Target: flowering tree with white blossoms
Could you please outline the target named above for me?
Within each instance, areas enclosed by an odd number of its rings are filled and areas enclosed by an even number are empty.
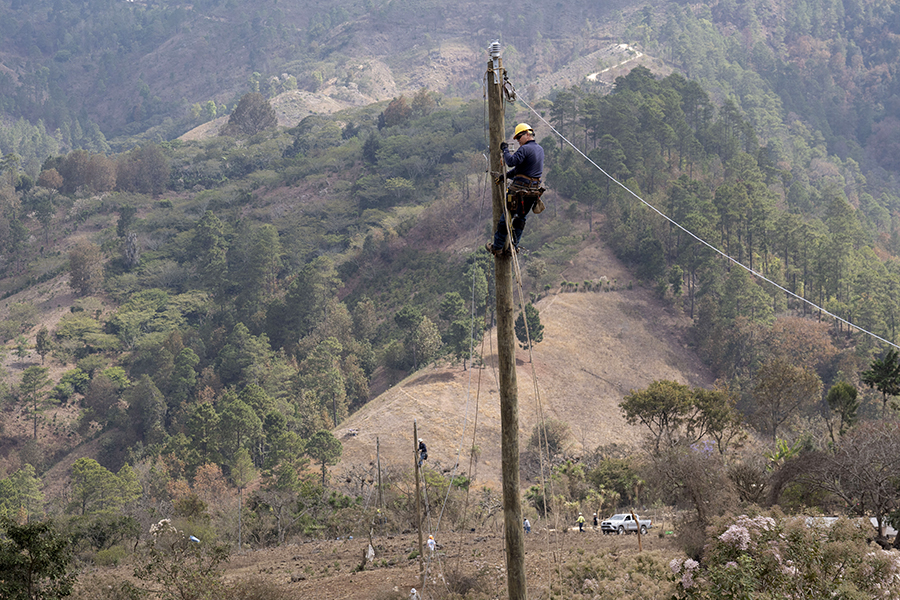
[[[891,599],[900,597],[900,552],[883,550],[866,541],[873,533],[867,521],[840,519],[832,524],[806,517],[786,517],[779,513],[750,517],[745,515],[720,521],[716,528],[720,533],[707,544],[700,564],[692,558],[671,560],[670,567],[677,589],[676,598],[693,599],[719,598],[765,600],[793,598]]]
[[[228,548],[222,545],[208,545],[174,527],[169,519],[164,519],[150,527],[150,537],[147,543],[146,562],[136,567],[134,573],[137,578],[152,585],[152,591],[162,600],[217,600],[223,597],[222,570],[218,567],[228,558]]]

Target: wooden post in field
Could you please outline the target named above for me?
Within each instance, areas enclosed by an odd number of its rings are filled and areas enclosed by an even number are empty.
[[[512,273],[512,256],[505,253],[495,257],[495,277],[501,424],[502,479],[508,591],[510,600],[527,600],[524,564],[524,539],[519,476],[518,418]],[[490,49],[492,59],[488,61],[487,84],[490,142],[490,167],[492,172],[502,173],[505,169],[499,147],[505,139],[502,94],[505,72],[502,68],[499,42],[493,42]],[[493,210],[493,232],[503,212],[506,190],[495,182],[492,188]],[[512,240],[507,238],[507,247],[512,249]]]
[[[641,529],[640,524],[637,517],[632,508],[631,513],[632,518],[635,523],[638,542],[639,548],[639,552],[642,552],[642,548]]]
[[[420,473],[418,455],[418,443],[417,424],[414,419],[414,459],[416,487],[416,507],[417,519],[418,541],[418,554],[420,577],[420,588],[424,589],[425,581],[424,548],[422,529],[421,495],[420,486]]]
[[[380,509],[384,509],[384,503],[382,481],[380,461],[380,441],[378,437],[376,437],[376,447],[377,471],[377,478],[378,494],[376,502],[376,506]],[[383,514],[381,518],[384,518]]]

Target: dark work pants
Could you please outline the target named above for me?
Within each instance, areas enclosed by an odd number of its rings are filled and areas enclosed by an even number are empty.
[[[494,237],[493,244],[494,248],[498,249],[503,249],[507,238],[507,227],[505,217],[506,213],[503,213],[498,224]],[[512,215],[513,221],[512,233],[513,235],[513,246],[518,247],[519,242],[525,227],[527,216],[514,214]]]

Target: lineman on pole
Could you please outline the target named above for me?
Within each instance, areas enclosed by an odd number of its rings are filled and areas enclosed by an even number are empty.
[[[506,141],[500,144],[504,162],[511,168],[505,175],[509,181],[506,198],[507,209],[511,216],[512,246],[518,253],[518,245],[526,223],[528,212],[540,213],[544,208],[540,198],[545,189],[541,185],[544,157],[544,149],[534,140],[534,130],[526,123],[521,123],[516,126],[513,138],[520,144],[515,153],[511,153]],[[500,219],[492,242],[488,242],[485,248],[495,256],[506,251],[507,231],[505,212]]]

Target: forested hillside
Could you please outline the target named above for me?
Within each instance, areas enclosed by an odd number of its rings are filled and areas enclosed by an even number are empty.
[[[343,482],[328,478],[343,449],[332,431],[405,376],[427,368],[482,369],[480,340],[493,321],[493,258],[480,247],[491,228],[485,108],[479,88],[484,50],[474,51],[469,83],[427,88],[415,74],[421,58],[451,38],[480,48],[487,32],[472,13],[469,33],[442,8],[409,3],[318,11],[284,2],[242,3],[20,2],[0,1],[0,107],[10,119],[0,131],[0,381],[4,428],[0,432],[0,513],[7,516],[59,516],[84,557],[123,553],[159,518],[172,516],[206,542],[252,538],[257,545],[278,544],[291,536],[344,535],[374,518],[356,484],[372,489],[369,466],[351,465]],[[898,359],[876,335],[896,344],[900,290],[897,165],[891,140],[898,121],[892,82],[894,20],[888,3],[698,3],[661,2],[613,13],[533,7],[531,19],[498,17],[510,79],[525,101],[508,105],[505,124],[530,121],[546,151],[547,212],[529,221],[521,260],[524,294],[533,302],[552,294],[651,289],[662,310],[689,323],[682,352],[698,354],[719,381],[711,391],[668,380],[622,393],[621,417],[651,438],[644,451],[573,443],[572,423],[553,422],[555,492],[535,484],[524,496],[535,517],[651,502],[689,508],[693,530],[702,532],[719,513],[778,503],[790,511],[844,511],[885,521],[897,514],[896,473],[886,458],[877,501],[865,495],[873,483],[842,484],[852,469],[833,457],[895,448],[894,422]],[[599,80],[529,99],[529,82],[595,49],[611,35],[667,62],[667,76],[638,65],[608,85]],[[290,127],[279,127],[272,97],[297,90],[358,91],[339,112],[309,115]],[[627,280],[595,279],[569,269],[591,244],[607,244],[632,271]],[[395,94],[381,98],[350,65],[366,56],[363,38],[390,67]],[[399,482],[390,489],[386,520],[399,531],[410,525],[410,496]],[[732,258],[796,295],[791,296],[740,268],[642,205],[641,198]],[[470,481],[433,470],[429,482],[461,503]],[[182,132],[226,113],[228,120],[214,137],[185,142]],[[412,8],[407,37],[388,39]],[[688,535],[684,550],[699,558],[703,543]],[[479,509],[490,513],[492,491],[485,489]],[[535,453],[538,429],[523,446]],[[415,38],[408,55],[395,50]],[[453,526],[469,527],[461,511]],[[829,318],[817,306],[855,325]]]
[[[861,164],[870,160],[890,171],[896,169],[889,146],[897,111],[893,79],[896,51],[894,8],[890,2],[727,2],[566,3],[566,10],[551,10],[539,3],[510,6],[494,3],[460,4],[451,16],[444,5],[426,2],[383,3],[364,7],[350,3],[331,3],[327,11],[306,3],[224,1],[168,2],[4,0],[0,5],[0,109],[10,124],[22,118],[68,151],[79,147],[99,152],[110,139],[118,150],[127,150],[148,131],[152,140],[172,139],[202,121],[233,110],[242,94],[255,88],[268,95],[290,88],[317,91],[358,104],[391,98],[368,59],[382,63],[401,91],[414,91],[423,84],[454,97],[479,94],[478,75],[487,43],[498,37],[504,41],[507,66],[526,83],[545,78],[611,41],[630,43],[665,60],[690,78],[704,81],[720,101],[730,95],[766,137],[784,139],[783,128],[806,127],[810,136],[821,136],[833,153]],[[21,135],[0,142],[0,151],[23,153]]]
[[[146,146],[113,158],[78,150],[48,162],[33,187],[7,188],[5,285],[7,297],[40,282],[66,276],[77,298],[52,329],[37,331],[38,309],[28,301],[7,305],[3,327],[13,362],[24,366],[33,349],[46,363],[67,368],[50,381],[46,366],[28,363],[23,379],[7,377],[14,402],[37,433],[47,407],[75,403],[80,436],[102,435],[98,460],[115,470],[150,456],[177,456],[184,477],[211,463],[228,472],[242,450],[258,468],[273,469],[296,460],[313,432],[336,426],[376,390],[439,358],[468,364],[472,331],[477,341],[492,304],[489,256],[483,252],[445,252],[459,246],[458,236],[488,230],[483,188],[483,104],[460,102],[423,91],[410,99],[330,117],[309,117],[292,130],[265,129],[249,137]],[[717,107],[699,85],[675,74],[659,81],[641,67],[619,80],[613,95],[561,91],[551,109],[551,118],[565,129],[565,101],[578,110],[597,164],[743,262],[815,300],[841,306],[874,331],[892,338],[891,264],[862,212],[853,209],[840,186],[785,185],[787,174],[771,167],[750,123],[732,106]],[[565,236],[570,222],[598,221],[604,236],[634,268],[635,276],[694,319],[696,348],[740,396],[747,420],[772,438],[790,433],[793,419],[821,412],[814,396],[776,416],[758,410],[760,377],[782,363],[811,374],[826,389],[845,378],[855,383],[875,348],[871,338],[810,318],[808,308],[764,287],[648,213],[633,198],[546,135],[550,183],[559,195],[555,219],[538,219],[529,232],[526,291],[538,296],[561,285],[554,274],[582,244],[582,236]],[[790,188],[826,208],[822,213],[790,212]],[[421,153],[436,137],[444,141],[437,152]],[[265,112],[265,99],[252,94],[246,98]],[[22,438],[10,450],[29,451]],[[865,285],[877,274],[884,287]]]
[[[424,85],[455,96],[474,97],[479,93],[479,76],[484,50],[491,39],[501,35],[528,54],[540,49],[535,72],[549,73],[578,51],[571,35],[585,19],[606,20],[614,6],[579,2],[574,12],[549,10],[538,2],[513,7],[475,3],[450,7],[434,2],[331,3],[325,8],[306,2],[230,0],[134,2],[103,0],[86,3],[70,0],[0,1],[0,113],[11,122],[21,119],[39,135],[48,134],[65,151],[81,147],[93,151],[126,150],[142,140],[171,140],[196,125],[232,111],[243,94],[254,89],[270,96],[291,88],[320,93],[355,106],[392,98],[395,88],[412,92]],[[17,137],[0,142],[0,152],[24,155],[36,151],[40,160],[47,151]],[[537,48],[533,35],[535,23],[553,43]],[[510,45],[509,60],[516,64],[515,49]],[[528,24],[521,17],[521,10],[529,11]],[[485,29],[489,19],[500,29]]]

